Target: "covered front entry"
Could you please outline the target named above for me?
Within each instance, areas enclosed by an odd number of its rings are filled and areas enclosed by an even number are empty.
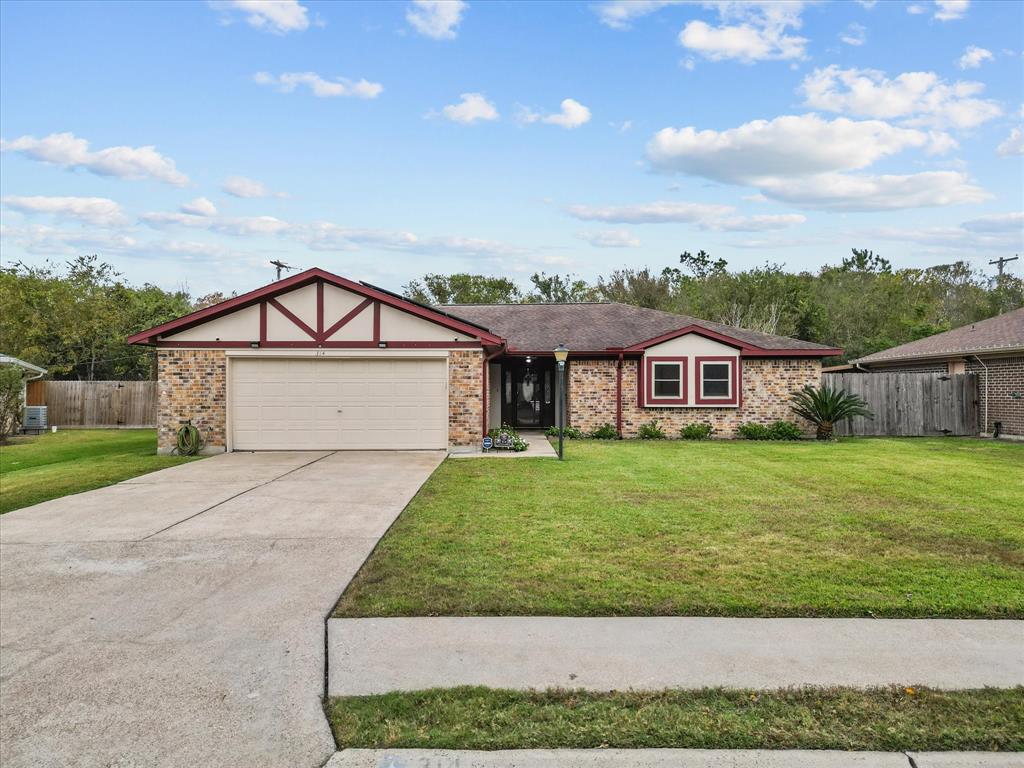
[[[518,429],[545,429],[555,424],[556,383],[553,358],[528,357],[524,358],[507,358],[502,361],[502,397],[501,416],[502,422]]]
[[[447,362],[445,358],[365,358],[252,356],[230,358],[228,405],[232,450],[398,449],[445,449],[447,445],[448,406],[447,391]]]

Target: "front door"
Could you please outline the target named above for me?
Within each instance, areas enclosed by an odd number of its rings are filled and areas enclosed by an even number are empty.
[[[555,384],[553,361],[532,359],[529,363],[517,360],[504,362],[502,368],[502,422],[518,429],[544,429],[554,424]]]

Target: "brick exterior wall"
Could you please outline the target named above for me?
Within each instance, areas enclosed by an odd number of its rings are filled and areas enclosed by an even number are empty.
[[[669,438],[677,437],[681,427],[691,423],[711,423],[714,428],[713,437],[735,437],[737,426],[747,422],[770,423],[777,420],[799,421],[789,409],[789,396],[807,384],[820,384],[821,360],[804,358],[774,358],[770,359],[744,359],[742,363],[742,406],[729,408],[686,407],[670,408],[641,408],[637,406],[637,360],[624,360],[622,382],[622,416],[623,438],[636,437],[639,425],[656,419]],[[616,424],[616,359],[596,359],[570,361],[568,378],[569,424],[588,432],[605,423]],[[811,427],[803,422],[808,434]]]
[[[205,441],[205,452],[218,452],[226,450],[226,356],[223,350],[174,350],[160,349],[157,354],[158,374],[158,452],[167,454],[176,446],[176,432],[189,419],[198,428]]]
[[[1002,422],[1002,434],[1017,436],[1024,436],[1024,357],[1009,357],[983,361],[988,368],[988,423],[982,425],[982,431],[991,435],[995,421]],[[979,421],[983,421],[986,391],[986,369],[974,359],[969,359],[966,366],[967,372],[977,374],[979,401]]]
[[[224,350],[174,350],[160,349],[157,354],[158,370],[158,451],[166,454],[175,447],[177,430],[186,420],[191,420],[204,436],[207,453],[224,451],[227,445],[226,424],[226,356]],[[449,444],[456,447],[479,446],[482,439],[482,352],[478,350],[454,350],[449,353]]]
[[[449,445],[453,447],[480,447],[483,436],[482,431],[483,398],[482,394],[483,372],[483,355],[482,350],[454,350],[449,353],[448,365],[449,387]]]

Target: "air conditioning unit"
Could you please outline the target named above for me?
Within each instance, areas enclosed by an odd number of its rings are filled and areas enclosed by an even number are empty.
[[[25,406],[25,411],[23,427],[23,431],[27,432],[31,431],[36,432],[41,432],[48,429],[48,419],[47,406],[36,406]]]

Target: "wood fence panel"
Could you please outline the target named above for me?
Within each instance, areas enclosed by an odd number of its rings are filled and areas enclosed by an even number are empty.
[[[48,420],[51,425],[70,427],[102,427],[155,426],[157,406],[157,384],[153,381],[47,381],[45,389],[45,403],[48,407]]]
[[[25,405],[30,406],[36,406],[45,405],[45,395],[46,381],[38,379],[27,382],[26,389],[26,394]]]
[[[976,435],[979,429],[978,418],[978,387],[976,374],[894,373],[823,373],[822,382],[862,397],[866,401],[875,418],[856,417],[836,424],[836,434],[868,436],[913,436]]]

